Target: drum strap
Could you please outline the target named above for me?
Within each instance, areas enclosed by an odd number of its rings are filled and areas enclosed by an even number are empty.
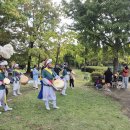
[[[52,75],[53,73],[51,69],[46,68],[44,69]]]
[[[52,83],[53,83],[53,80],[48,80]]]

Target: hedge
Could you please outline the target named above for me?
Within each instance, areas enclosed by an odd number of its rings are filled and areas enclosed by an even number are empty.
[[[103,74],[101,71],[95,71],[91,73],[91,76],[92,82],[95,82],[98,77],[101,76],[102,78]]]
[[[92,72],[96,71],[99,72],[97,71],[103,72],[108,69],[106,68],[108,67],[95,66],[84,66],[86,67],[82,67],[81,70],[81,71],[86,72],[92,73]]]

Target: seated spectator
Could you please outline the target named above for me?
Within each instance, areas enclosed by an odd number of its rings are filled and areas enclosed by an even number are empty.
[[[101,76],[99,76],[95,82],[94,87],[95,85],[96,89],[100,89],[103,88],[103,85]]]

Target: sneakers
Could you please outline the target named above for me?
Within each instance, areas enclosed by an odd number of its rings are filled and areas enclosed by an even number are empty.
[[[66,96],[68,94],[64,93],[66,94],[61,93],[61,95]]]
[[[60,107],[57,106],[53,107],[53,109],[60,109],[58,108]],[[46,110],[50,111],[50,107],[46,107]]]
[[[12,111],[12,108],[9,107],[4,110],[6,111]]]
[[[16,90],[13,91],[13,96],[18,96]]]
[[[46,110],[50,110],[50,108],[48,107],[46,107]]]
[[[17,93],[18,95],[22,95],[22,93]]]
[[[17,94],[13,94],[13,96],[19,96]]]
[[[59,108],[58,106],[56,106],[52,108],[56,109],[60,109]]]

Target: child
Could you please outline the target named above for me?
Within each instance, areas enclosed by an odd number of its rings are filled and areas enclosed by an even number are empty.
[[[102,79],[100,75],[95,82],[94,86],[95,86],[97,90],[102,88],[103,86]]]
[[[75,76],[74,78],[75,73],[71,70],[70,71],[70,87],[73,88],[74,88],[74,84]]]

